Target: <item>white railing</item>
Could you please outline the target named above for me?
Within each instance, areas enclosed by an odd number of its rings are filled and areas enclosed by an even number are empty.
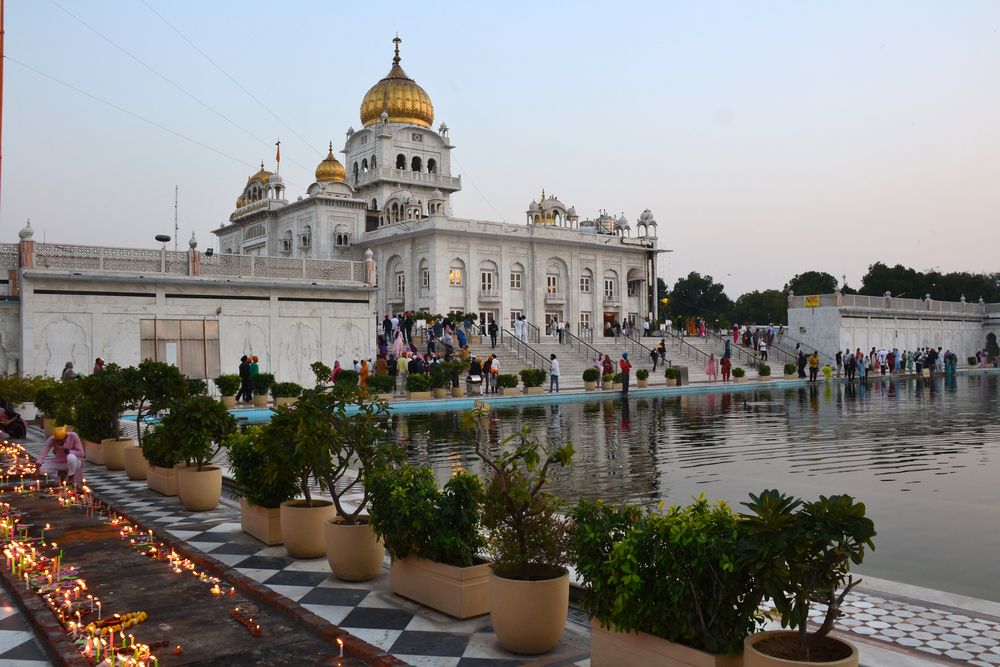
[[[566,294],[563,292],[547,292],[545,295],[545,303],[564,303],[566,300]]]
[[[19,267],[19,248],[18,244],[0,244],[0,269],[13,269]]]
[[[363,185],[378,179],[385,179],[405,183],[410,183],[443,187],[451,189],[461,189],[461,177],[455,177],[384,167],[379,167],[360,174],[355,178],[351,176],[354,185]]]
[[[608,305],[619,304],[621,303],[621,298],[619,294],[609,294],[605,293],[603,299],[604,304]]]
[[[393,291],[388,293],[387,298],[388,303],[403,303],[405,300],[405,292],[401,291]]]
[[[481,289],[479,295],[479,299],[482,301],[495,301],[501,298],[499,290],[491,289]]]
[[[790,298],[789,308],[837,306],[847,308],[902,311],[915,311],[978,315],[988,312],[989,306],[994,304],[985,305],[977,302],[958,302],[879,296],[844,294],[825,294],[809,296],[794,295]]]
[[[80,270],[91,270],[109,272],[188,275],[189,271],[187,252],[150,249],[105,247],[46,243],[39,243],[34,246],[33,267],[38,268]]]

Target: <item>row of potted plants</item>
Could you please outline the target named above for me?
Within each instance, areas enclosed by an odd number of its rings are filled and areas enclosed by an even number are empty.
[[[264,373],[259,373],[252,376],[250,383],[253,394],[253,404],[257,407],[266,407],[269,402],[269,394],[273,399],[274,405],[286,405],[293,404],[302,391],[303,387],[293,382],[276,382],[274,374]],[[236,407],[236,397],[242,383],[238,374],[223,374],[213,380],[221,395],[222,403],[228,408]]]

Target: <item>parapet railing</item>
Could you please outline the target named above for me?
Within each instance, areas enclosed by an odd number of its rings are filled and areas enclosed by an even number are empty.
[[[585,354],[592,360],[596,354],[601,359],[604,355],[595,347],[569,331],[564,331],[564,339],[572,348],[581,354]]]
[[[989,306],[998,304],[985,304],[977,302],[958,302],[924,299],[834,293],[818,295],[790,295],[788,308],[824,307],[837,306],[841,307],[886,310],[896,310],[919,311],[959,314],[983,314]]]
[[[741,343],[732,341],[731,333],[728,337],[723,335],[718,331],[709,330],[706,330],[706,335],[722,344],[724,348],[726,342],[730,342],[730,351],[734,358],[756,368],[761,361],[759,354],[756,352],[743,347]],[[768,347],[769,361],[772,351],[780,355],[788,356],[788,354],[772,345]]]
[[[536,368],[542,368],[548,370],[551,365],[550,360],[526,343],[517,338],[510,330],[501,328],[500,333],[500,342],[509,348],[516,358],[523,358],[525,362]]]

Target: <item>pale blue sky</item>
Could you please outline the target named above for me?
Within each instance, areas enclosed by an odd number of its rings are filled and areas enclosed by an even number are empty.
[[[401,33],[404,69],[431,94],[438,123],[451,127],[454,167],[466,188],[452,200],[456,216],[522,222],[527,204],[543,187],[588,217],[603,208],[635,218],[648,206],[660,222],[661,247],[671,248],[669,279],[696,270],[714,275],[733,297],[748,290],[780,286],[795,273],[818,268],[857,284],[867,265],[876,260],[949,270],[997,271],[996,235],[1000,186],[1000,2],[799,2],[403,3],[147,1],[309,142],[303,143],[200,56],[138,0],[7,0],[6,55],[239,159],[228,159],[109,108],[8,61],[5,70],[3,173],[0,237],[9,242],[29,216],[40,240],[107,245],[154,246],[153,234],[172,233],[174,183],[180,186],[181,242],[195,230],[204,248],[260,159],[273,166],[273,140],[282,139],[282,171],[293,197],[303,192],[330,139],[340,149],[348,125],[359,127],[358,108],[365,91],[389,70],[393,33]],[[254,136],[247,135],[138,64],[62,11],[63,6]]]

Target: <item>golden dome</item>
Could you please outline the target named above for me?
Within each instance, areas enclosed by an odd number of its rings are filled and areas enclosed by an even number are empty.
[[[315,171],[316,183],[333,182],[337,182],[344,183],[346,174],[344,166],[333,155],[331,142],[329,146],[329,151],[327,156],[317,167]]]
[[[273,173],[265,170],[264,167],[263,162],[261,162],[261,168],[257,173],[250,177],[250,181],[255,181],[263,185],[268,183]]]
[[[241,208],[246,204],[246,200],[244,196],[242,194],[237,198],[236,203],[236,207],[237,209]]]
[[[386,77],[381,80],[368,91],[361,104],[360,115],[363,126],[367,127],[379,121],[382,113],[387,113],[389,122],[409,124],[430,128],[434,118],[433,105],[427,93],[415,81],[408,77],[400,65],[399,46],[400,39],[398,36],[393,40],[396,45],[392,68]]]

